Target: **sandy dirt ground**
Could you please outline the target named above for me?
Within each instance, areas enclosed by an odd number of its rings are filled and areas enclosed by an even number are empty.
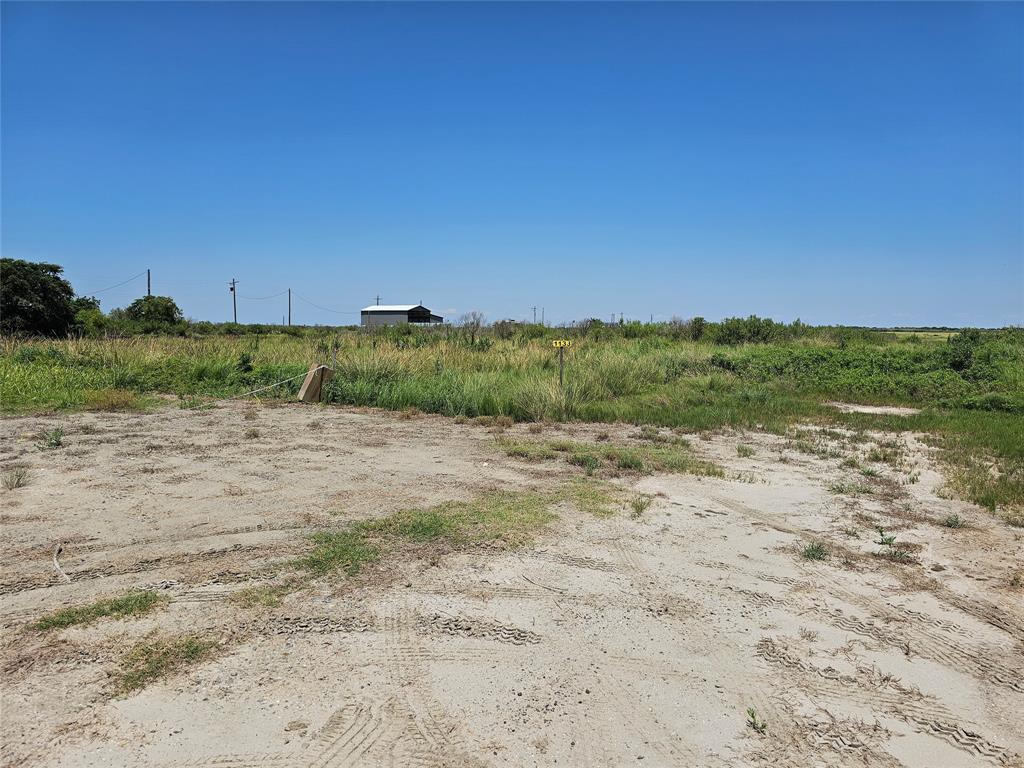
[[[4,766],[316,767],[367,766],[1024,766],[1024,592],[1010,581],[1024,559],[1022,533],[969,504],[947,498],[931,450],[919,439],[903,438],[899,465],[877,464],[878,476],[842,464],[892,436],[863,438],[809,428],[797,436],[725,433],[692,440],[695,453],[724,467],[724,479],[683,475],[615,477],[626,498],[649,493],[654,503],[636,519],[625,509],[599,518],[560,502],[555,521],[524,549],[485,547],[378,563],[357,577],[315,580],[274,607],[250,608],[231,598],[236,592],[280,578],[277,565],[310,549],[309,534],[359,519],[499,490],[547,490],[583,473],[562,460],[533,463],[505,456],[488,427],[335,408],[233,404],[198,412],[171,407],[144,414],[105,413],[9,418],[0,421],[0,465],[30,467],[32,484],[0,493],[3,557],[0,599],[2,681],[2,760]],[[203,635],[218,642],[214,657],[123,697],[111,688],[122,652],[151,633]],[[41,633],[27,626],[46,612],[124,593],[131,588],[154,589],[169,598],[164,607],[142,616]],[[640,444],[637,428],[571,425],[533,434],[516,425],[506,434],[533,439],[561,437]],[[879,557],[877,525],[906,545],[906,563]],[[62,448],[38,451],[36,434],[59,423],[66,431]],[[824,541],[832,556],[817,562],[801,557],[803,546]],[[69,584],[54,571],[51,557],[58,542]],[[970,525],[954,531],[940,522],[954,512]],[[748,707],[768,726],[763,734],[748,725]]]

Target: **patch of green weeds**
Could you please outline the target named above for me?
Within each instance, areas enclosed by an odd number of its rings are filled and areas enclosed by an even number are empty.
[[[29,626],[36,631],[44,631],[78,625],[86,625],[105,617],[113,617],[120,618],[141,615],[167,602],[167,599],[151,591],[136,591],[120,597],[102,600],[86,605],[64,609],[46,615]]]
[[[380,554],[379,548],[368,542],[360,532],[352,529],[348,529],[336,532],[320,532],[311,536],[315,546],[309,554],[295,561],[296,565],[316,575],[323,575],[340,569],[350,576],[357,575],[364,565],[377,560]]]
[[[824,544],[820,542],[814,542],[805,546],[801,552],[801,556],[805,559],[815,561],[826,560],[829,556],[828,550]]]
[[[841,482],[830,485],[828,490],[834,494],[855,496],[868,494],[872,494],[872,487],[864,483],[850,482]]]
[[[193,635],[187,635],[176,637],[151,637],[136,644],[123,655],[120,664],[120,673],[117,679],[118,692],[124,694],[137,690],[171,673],[199,662],[211,654],[215,646],[215,642]]]
[[[58,426],[52,429],[44,431],[40,434],[39,439],[36,445],[39,450],[52,450],[62,447],[65,432],[63,428]]]
[[[953,529],[959,529],[967,527],[967,522],[956,513],[952,513],[943,519],[942,523],[945,527]]]
[[[284,598],[296,588],[288,583],[282,585],[266,585],[247,588],[234,593],[231,597],[232,601],[244,607],[250,608],[269,607],[276,607],[282,604]]]
[[[573,504],[581,511],[600,517],[607,517],[613,515],[619,502],[619,489],[609,483],[589,478],[576,478],[569,486],[569,497]]]
[[[639,494],[630,500],[631,513],[631,517],[635,519],[639,519],[653,503],[653,499],[650,495],[644,494]]]

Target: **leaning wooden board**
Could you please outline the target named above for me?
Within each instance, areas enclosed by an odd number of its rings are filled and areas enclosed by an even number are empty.
[[[323,388],[333,377],[334,371],[326,366],[312,364],[309,370],[298,393],[298,400],[305,402],[319,402],[321,398]]]

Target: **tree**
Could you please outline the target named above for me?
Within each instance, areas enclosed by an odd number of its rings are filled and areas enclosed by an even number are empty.
[[[62,277],[63,267],[48,263],[35,263],[16,259],[2,258],[0,262],[0,333],[9,334],[65,335],[73,323],[75,310],[73,306],[74,292],[69,282]]]
[[[163,296],[147,296],[137,299],[124,309],[124,315],[129,319],[141,322],[167,324],[174,324],[183,320],[183,314],[172,298]]]
[[[459,321],[460,326],[470,335],[470,346],[475,345],[476,336],[480,329],[485,324],[485,317],[480,311],[472,311],[462,315]]]

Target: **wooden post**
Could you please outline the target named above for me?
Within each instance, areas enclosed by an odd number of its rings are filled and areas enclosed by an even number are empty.
[[[313,363],[310,368],[298,393],[298,399],[303,402],[320,402],[323,389],[326,385],[333,377],[334,372],[331,368]]]
[[[560,388],[564,388],[564,349],[572,344],[571,340],[565,339],[557,339],[552,342],[553,346],[558,349],[559,357],[559,384]]]

